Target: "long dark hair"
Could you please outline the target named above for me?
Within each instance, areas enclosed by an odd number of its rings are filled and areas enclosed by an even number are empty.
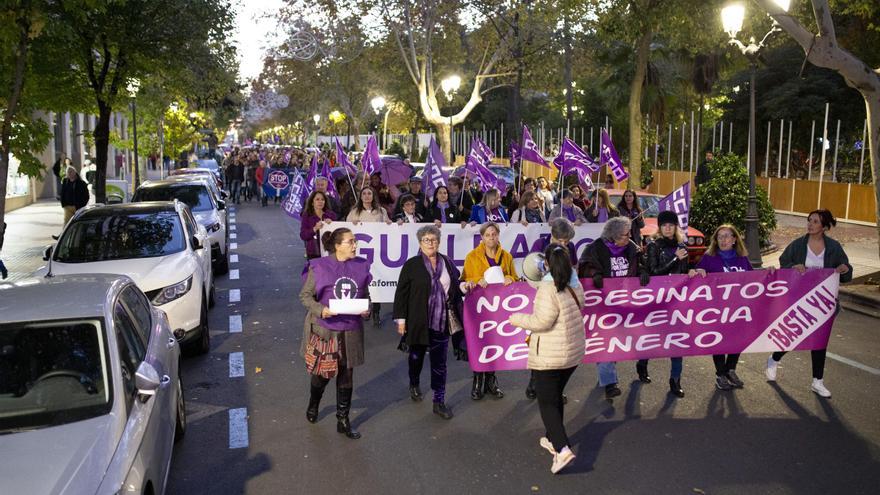
[[[447,202],[448,204],[450,200],[450,196],[449,192],[448,187],[444,186],[438,186],[434,191],[432,203],[432,206],[437,206],[438,203],[437,194],[441,188],[447,192]]]
[[[553,280],[554,285],[558,292],[562,292],[568,286],[572,273],[572,267],[569,252],[566,247],[556,244],[551,244],[544,250],[545,261]]]
[[[334,255],[336,249],[335,246],[341,243],[344,235],[353,232],[348,228],[343,228],[338,228],[331,232],[325,232],[321,238],[321,242],[325,250]]]
[[[634,212],[641,213],[641,209],[639,204],[638,195],[633,189],[626,189],[622,195],[617,207],[618,210],[624,210],[630,213]],[[627,207],[625,198],[627,193],[633,193],[633,208],[631,209]]]
[[[329,201],[326,193],[316,190],[311,193],[307,199],[304,214],[305,217],[316,215],[314,208],[314,200],[318,194],[322,196],[325,202],[324,210],[325,212],[329,210]]]
[[[382,207],[379,203],[378,192],[372,187],[367,185],[358,192],[356,205],[355,208],[359,214],[366,210],[365,209],[362,198],[363,191],[370,190],[373,194],[373,200],[371,204],[371,211],[377,210]]]

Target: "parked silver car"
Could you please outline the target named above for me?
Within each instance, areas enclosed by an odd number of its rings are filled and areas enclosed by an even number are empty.
[[[163,312],[153,307],[130,278],[119,275],[64,275],[0,285],[0,459],[0,494],[71,494],[164,493],[175,439],[182,438],[186,428],[184,396],[179,374],[180,348]]]

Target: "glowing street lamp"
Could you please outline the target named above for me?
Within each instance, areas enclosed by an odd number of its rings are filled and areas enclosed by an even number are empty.
[[[441,81],[441,87],[444,92],[446,97],[448,101],[452,101],[453,98],[457,92],[461,84],[461,78],[457,75],[451,75]]]

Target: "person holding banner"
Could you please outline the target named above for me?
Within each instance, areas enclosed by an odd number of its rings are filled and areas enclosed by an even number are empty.
[[[549,217],[551,220],[557,218],[565,217],[576,226],[586,223],[586,219],[583,212],[578,206],[574,205],[574,197],[570,190],[564,190],[562,193],[562,199],[561,203],[555,206],[552,210]]]
[[[631,221],[624,217],[613,217],[606,221],[600,238],[595,240],[584,249],[578,264],[578,274],[580,278],[591,278],[596,289],[603,289],[603,278],[639,277],[641,286],[648,285],[650,278],[649,272],[642,262],[640,248],[631,239]],[[599,385],[605,388],[606,399],[611,399],[620,395],[616,363],[612,362],[598,363]]]
[[[493,222],[487,222],[482,225],[480,229],[482,240],[480,244],[466,255],[461,280],[470,284],[474,284],[484,287],[491,283],[502,283],[508,286],[518,278],[515,269],[512,255],[499,245],[500,227]],[[473,384],[471,394],[472,400],[481,400],[486,392],[499,399],[504,397],[503,392],[499,389],[497,379],[494,372],[487,372],[483,373],[475,372],[473,376]]]
[[[673,211],[664,211],[659,213],[657,220],[659,229],[647,246],[647,267],[652,276],[688,273],[688,252],[684,234],[679,227],[678,217]],[[679,398],[683,398],[685,394],[681,386],[680,380],[683,366],[681,357],[672,357],[671,362],[671,369],[669,383],[671,393]],[[637,367],[637,373],[640,381],[644,383],[652,383],[648,371],[648,359],[638,360]]]
[[[464,208],[450,201],[450,196],[449,189],[445,186],[439,186],[435,189],[433,199],[429,208],[428,208],[426,220],[433,221],[439,228],[441,224],[448,223],[459,223],[465,221],[465,217]]]
[[[532,191],[527,191],[522,194],[519,204],[519,208],[514,211],[511,216],[511,222],[518,222],[525,226],[531,223],[546,223],[546,216],[536,193]]]
[[[583,290],[578,283],[574,289],[569,283],[573,272],[568,251],[565,247],[553,243],[545,251],[545,261],[553,282],[542,282],[535,295],[534,314],[515,313],[509,317],[509,324],[531,331],[527,339],[529,349],[527,365],[535,379],[535,385],[540,413],[547,434],[539,440],[539,444],[553,455],[551,472],[556,474],[572,461],[575,457],[564,427],[564,388],[584,356],[585,338],[583,319],[581,309],[584,299]]]
[[[469,223],[472,225],[490,222],[507,223],[508,219],[506,211],[501,207],[500,198],[500,192],[496,189],[490,189],[484,195],[480,204],[474,206],[471,212]]]
[[[369,310],[361,314],[335,314],[330,309],[330,301],[336,299],[365,299],[369,297],[368,287],[372,280],[368,260],[356,256],[357,242],[351,230],[346,228],[341,228],[325,233],[321,240],[330,255],[311,261],[306,281],[300,293],[300,300],[307,310],[300,352],[305,360],[307,371],[311,375],[310,396],[306,417],[311,424],[317,422],[320,402],[325,389],[331,378],[336,377],[337,405],[337,431],[352,439],[359,439],[362,434],[352,429],[349,418],[353,388],[353,369],[364,363],[364,341],[362,316],[369,315]]]
[[[327,194],[316,189],[307,199],[306,204],[301,221],[301,228],[300,235],[305,244],[307,258],[311,260],[321,256],[319,243],[320,231],[324,225],[336,220],[337,218],[334,212],[328,209],[328,198]]]
[[[453,261],[439,252],[440,231],[435,225],[426,225],[418,230],[416,234],[420,250],[418,254],[406,261],[400,272],[395,294],[393,317],[397,324],[398,333],[403,337],[408,348],[409,390],[411,399],[417,403],[424,398],[420,388],[420,376],[426,352],[430,354],[431,388],[433,392],[433,413],[447,420],[453,418],[453,411],[445,405],[445,394],[447,370],[447,354],[450,335],[460,333],[463,319],[462,296],[472,285],[465,282],[459,284],[460,273]]]
[[[693,277],[698,274],[705,277],[706,273],[751,271],[753,269],[748,257],[748,253],[741,235],[733,225],[723,224],[716,229],[711,238],[708,249],[701,258],[695,269],[689,271],[689,276]],[[729,390],[733,388],[743,388],[744,384],[735,371],[738,364],[740,353],[724,355],[712,355],[716,373],[716,387],[720,390]]]
[[[360,193],[360,198],[353,209],[348,214],[346,221],[355,223],[362,222],[384,222],[387,224],[392,224],[385,208],[381,207],[376,199],[376,193],[372,187],[367,186],[362,189]]]
[[[394,216],[394,221],[401,225],[405,223],[421,223],[423,220],[421,214],[417,212],[417,199],[407,192],[401,196],[401,201],[400,201],[402,210]]]
[[[641,246],[642,242],[641,229],[645,227],[645,223],[642,210],[640,206],[636,192],[631,189],[626,189],[622,197],[617,206],[620,215],[628,218],[632,221],[631,238],[637,245]]]
[[[807,217],[807,235],[793,241],[786,247],[779,260],[781,268],[792,268],[803,274],[809,269],[830,268],[840,273],[840,283],[852,281],[852,269],[847,256],[840,243],[826,234],[836,224],[836,220],[830,211],[826,209],[813,210]],[[826,354],[827,349],[811,350],[812,378],[811,390],[821,397],[830,398],[832,393],[825,387],[823,380]],[[768,360],[765,373],[768,381],[776,381],[778,364],[786,352],[774,352]],[[835,315],[841,307],[838,300]]]
[[[422,178],[416,176],[412,176],[409,178],[408,187],[409,187],[408,194],[416,199],[415,209],[421,218],[427,218],[427,201],[425,194],[422,190]],[[406,194],[403,194],[398,197],[394,212],[395,218],[403,209],[403,199]]]
[[[607,221],[611,218],[618,217],[620,214],[617,208],[610,203],[609,195],[606,189],[598,189],[595,200],[585,214],[587,221],[591,223],[603,223]]]

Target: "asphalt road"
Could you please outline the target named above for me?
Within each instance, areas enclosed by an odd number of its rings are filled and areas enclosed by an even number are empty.
[[[356,369],[352,422],[364,437],[354,442],[335,432],[335,392],[328,386],[317,425],[305,421],[309,381],[298,353],[304,313],[298,299],[304,258],[297,223],[273,205],[242,204],[237,210],[237,281],[224,276],[217,281],[218,306],[211,311],[212,353],[184,360],[189,430],[174,452],[168,492],[175,494],[264,494],[287,493],[334,494],[567,493],[846,494],[880,493],[880,321],[845,311],[838,318],[828,351],[863,367],[828,359],[825,383],[835,396],[827,401],[810,392],[810,354],[790,353],[781,364],[777,384],[767,384],[763,372],[766,355],[743,355],[738,371],[747,386],[735,392],[716,392],[711,358],[686,358],[682,383],[688,396],[677,400],[667,393],[668,360],[651,361],[654,383],[642,386],[637,381],[633,363],[620,363],[622,396],[611,402],[604,400],[593,364],[579,367],[568,387],[567,427],[577,458],[561,475],[550,474],[551,456],[537,445],[543,431],[536,404],[523,396],[528,372],[499,373],[506,398],[473,402],[469,395],[471,374],[465,363],[450,360],[447,402],[456,414],[450,422],[431,414],[431,402],[414,403],[408,398],[405,355],[396,350],[397,337],[390,321],[390,305],[383,305],[383,326],[366,328],[366,364]],[[230,377],[230,353],[242,353],[244,377]],[[230,333],[230,316],[241,315],[242,332]],[[240,290],[240,302],[229,302],[230,289]],[[421,381],[428,382],[427,364]]]

